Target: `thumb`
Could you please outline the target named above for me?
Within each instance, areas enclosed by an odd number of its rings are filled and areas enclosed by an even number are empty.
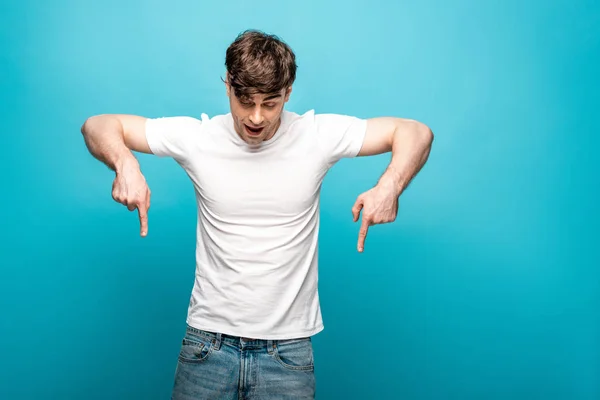
[[[360,215],[360,213],[364,203],[362,197],[359,196],[356,201],[352,209],[353,218],[354,222],[357,222]]]

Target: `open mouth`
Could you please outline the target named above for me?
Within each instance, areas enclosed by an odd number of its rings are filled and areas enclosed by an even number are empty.
[[[260,127],[256,128],[250,127],[249,126],[244,124],[245,129],[248,135],[251,136],[259,136],[262,132],[264,128],[265,127]]]

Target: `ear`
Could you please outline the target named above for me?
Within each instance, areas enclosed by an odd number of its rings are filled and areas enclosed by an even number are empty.
[[[289,86],[286,90],[285,96],[284,98],[284,102],[288,102],[290,96],[292,92],[292,86]]]
[[[227,97],[230,97],[231,89],[231,87],[229,83],[229,76],[227,72],[226,71],[225,79],[226,93]]]

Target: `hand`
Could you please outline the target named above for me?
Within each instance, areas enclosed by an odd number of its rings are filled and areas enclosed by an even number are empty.
[[[352,209],[354,222],[358,221],[362,209],[362,224],[359,232],[357,248],[359,252],[363,252],[368,229],[372,225],[393,222],[397,216],[398,208],[398,193],[393,184],[387,184],[382,182],[370,190],[359,195]]]
[[[140,234],[143,238],[147,235],[148,229],[148,211],[150,207],[150,200],[151,192],[144,177],[138,167],[131,166],[117,173],[113,183],[112,192],[112,196],[114,200],[126,206],[130,212],[137,208],[141,227]]]

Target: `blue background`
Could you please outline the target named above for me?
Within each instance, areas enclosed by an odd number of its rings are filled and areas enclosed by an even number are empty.
[[[370,229],[365,254],[355,252],[358,228],[349,212],[357,196],[375,183],[389,161],[389,155],[341,161],[326,178],[322,194],[320,291],[326,329],[314,338],[318,398],[487,399],[600,399],[600,258],[598,248],[598,127],[600,52],[600,5],[593,1],[383,1],[357,2],[127,1],[7,1],[0,6],[0,113],[2,192],[0,199],[0,399],[165,399],[169,396],[193,278],[196,211],[191,183],[174,161],[150,156],[138,157],[153,193],[149,237],[140,239],[137,216],[111,200],[112,172],[88,154],[78,130],[88,116],[103,113],[131,113],[150,117],[225,113],[229,109],[222,81],[225,49],[239,32],[252,27],[280,35],[298,53],[298,79],[287,109],[300,112],[312,109],[368,117],[391,115],[417,119],[429,124],[436,136],[430,160],[401,199],[398,221]]]

